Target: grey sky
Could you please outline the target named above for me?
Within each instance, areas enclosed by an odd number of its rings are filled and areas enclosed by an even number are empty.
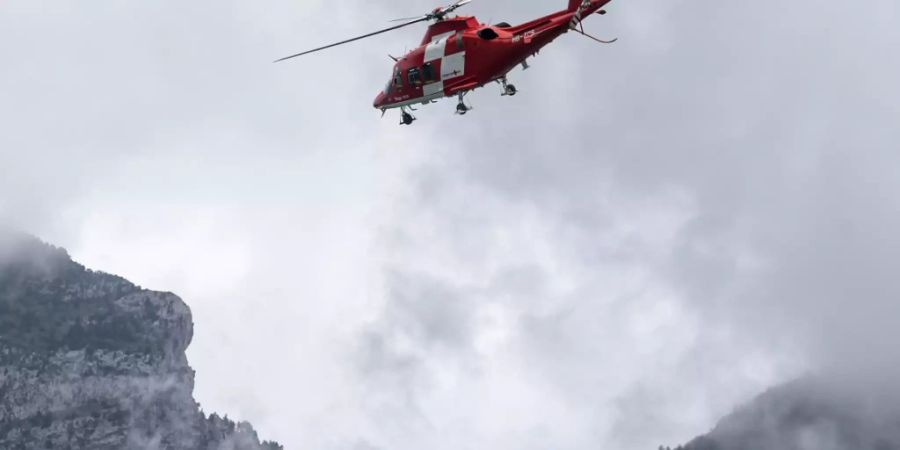
[[[415,126],[401,128],[369,107],[390,72],[389,54],[417,44],[423,29],[414,29],[276,66],[271,59],[385,25],[383,20],[433,9],[429,2],[95,2],[11,0],[0,9],[0,124],[0,217],[61,246],[86,265],[122,275],[148,288],[178,292],[193,307],[198,330],[188,356],[198,373],[197,396],[206,409],[231,413],[292,448],[357,449],[643,449],[680,442],[707,430],[719,416],[769,385],[818,367],[895,367],[900,285],[894,273],[900,241],[899,155],[900,65],[893,56],[900,42],[896,1],[875,0],[851,6],[826,2],[616,1],[607,16],[588,21],[588,31],[621,41],[605,48],[574,35],[564,37],[533,61],[531,70],[511,75],[521,94],[509,99],[490,86],[468,97],[477,109],[465,117],[454,117],[452,100],[420,110]],[[482,20],[517,22],[563,7],[563,1],[480,0],[466,8]]]

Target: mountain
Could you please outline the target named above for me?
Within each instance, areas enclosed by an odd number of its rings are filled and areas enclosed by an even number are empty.
[[[0,448],[9,449],[275,450],[283,448],[274,442],[260,442],[252,426],[215,415],[206,416],[193,398],[194,372],[184,356],[193,334],[191,310],[174,294],[144,290],[120,277],[90,270],[71,260],[67,252],[22,234],[0,230]]]
[[[831,377],[808,376],[771,389],[722,419],[712,431],[676,449],[681,450],[891,450],[900,449],[900,398],[896,378],[856,374],[851,376]]]

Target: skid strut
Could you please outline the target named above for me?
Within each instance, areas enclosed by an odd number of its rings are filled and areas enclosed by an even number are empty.
[[[507,78],[504,76],[497,81],[503,86],[503,92],[500,96],[514,96],[517,92],[517,88],[512,84],[508,83]]]
[[[464,103],[464,97],[467,92],[460,92],[458,95],[459,102],[456,108],[456,114],[463,115],[472,110],[472,107],[468,106]]]

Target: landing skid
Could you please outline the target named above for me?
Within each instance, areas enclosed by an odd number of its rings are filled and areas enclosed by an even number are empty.
[[[399,107],[401,114],[401,118],[400,125],[410,125],[418,119],[411,112],[416,110],[409,105]],[[457,94],[458,102],[455,113],[457,115],[464,115],[473,110],[475,108],[465,103],[464,98],[469,91],[462,91]],[[501,96],[515,96],[518,92],[516,86],[508,82],[505,76],[496,80],[502,87],[502,91]],[[426,103],[436,103],[432,100]],[[382,109],[382,116],[386,110]]]

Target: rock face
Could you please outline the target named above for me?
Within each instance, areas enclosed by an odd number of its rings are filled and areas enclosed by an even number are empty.
[[[708,434],[697,438],[684,446],[675,448],[681,450],[900,450],[900,405],[897,380],[880,377],[870,377],[846,379],[807,377],[769,390],[725,418]]]
[[[249,423],[236,423],[215,415],[206,417],[193,398],[194,373],[184,355],[193,333],[191,313],[186,304],[174,294],[146,291],[119,277],[89,270],[71,260],[66,252],[27,236],[0,230],[0,449],[199,449],[234,450],[281,449],[276,443],[261,443]]]

